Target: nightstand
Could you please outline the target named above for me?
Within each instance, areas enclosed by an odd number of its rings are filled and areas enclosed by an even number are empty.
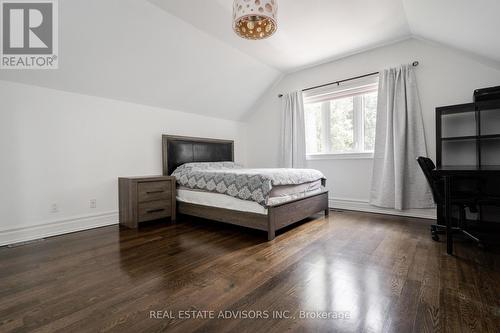
[[[127,177],[119,178],[119,218],[120,224],[129,228],[137,228],[139,223],[149,221],[170,217],[173,222],[176,218],[176,184],[175,177],[167,176],[152,176],[150,177]]]

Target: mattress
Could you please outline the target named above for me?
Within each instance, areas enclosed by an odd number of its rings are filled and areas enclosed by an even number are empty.
[[[324,178],[323,174],[317,170],[311,169],[246,169],[232,162],[197,162],[195,163],[187,163],[180,166],[171,174],[176,177],[177,182],[180,186],[194,190],[198,190],[231,196],[241,200],[253,201],[265,207],[271,204],[270,200],[273,196],[278,197],[297,193],[295,186],[300,185],[302,186],[299,192],[311,190],[310,186],[318,186]],[[276,193],[272,194],[273,189]]]
[[[280,197],[288,196],[305,192],[316,190],[321,188],[321,180],[315,180],[317,181],[307,182],[302,184],[290,185],[279,185],[273,186],[270,192],[269,196],[269,200]]]
[[[207,206],[254,213],[263,215],[267,215],[267,208],[253,201],[239,199],[228,195],[180,187],[177,190],[177,200],[182,202]],[[269,206],[272,206],[293,200],[317,194],[322,191],[321,181],[317,187],[316,184],[301,184],[294,189],[288,188],[282,188],[277,191],[278,195],[268,198]],[[300,189],[303,191],[296,191]]]

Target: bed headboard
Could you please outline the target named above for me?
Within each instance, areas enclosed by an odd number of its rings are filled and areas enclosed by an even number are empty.
[[[185,163],[196,162],[211,162],[234,161],[234,141],[230,140],[223,140],[215,139],[177,136],[163,135],[162,140],[163,170],[163,175],[171,175],[174,170],[179,166]]]

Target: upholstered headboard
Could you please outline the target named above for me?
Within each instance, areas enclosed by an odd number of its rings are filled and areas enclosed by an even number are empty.
[[[179,166],[186,163],[195,162],[211,162],[234,161],[234,141],[204,138],[162,135],[162,142],[163,168],[163,175],[171,175],[174,170]]]

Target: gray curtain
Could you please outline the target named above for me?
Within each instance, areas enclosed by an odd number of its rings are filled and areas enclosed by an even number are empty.
[[[281,116],[282,122],[281,126],[280,159],[280,166],[286,168],[304,168],[306,159],[305,138],[305,132],[304,109],[302,91],[296,91],[282,95],[282,111]]]
[[[376,206],[401,210],[413,208],[430,208],[434,206],[429,186],[416,161],[417,156],[427,156],[421,108],[417,87],[416,79],[411,65],[403,65],[398,68],[394,68],[382,71],[379,80],[376,133],[371,192],[370,197],[370,203]]]

